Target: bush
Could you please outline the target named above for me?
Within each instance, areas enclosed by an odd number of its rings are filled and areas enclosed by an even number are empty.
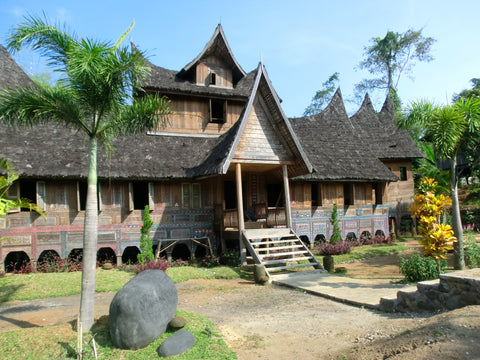
[[[465,263],[467,267],[472,268],[476,267],[480,267],[480,247],[475,239],[471,238],[470,238],[467,243],[465,247],[464,253],[465,259]]]
[[[146,270],[159,270],[166,271],[170,266],[171,265],[169,261],[163,257],[156,260],[148,261],[143,264],[136,264],[131,267],[132,271],[136,274]]]
[[[317,250],[320,255],[339,255],[347,253],[351,251],[351,245],[349,241],[341,241],[334,244],[332,244],[328,242],[324,243],[320,243],[315,249]]]
[[[220,257],[220,263],[223,265],[230,266],[232,267],[239,266],[241,263],[240,253],[239,250],[232,249],[227,251],[223,254]]]
[[[400,268],[402,273],[405,277],[408,282],[416,282],[435,279],[439,278],[436,261],[431,257],[422,257],[419,253],[414,253],[408,257],[400,256]],[[446,267],[446,261],[441,259],[441,267],[443,273]]]
[[[218,256],[214,255],[207,255],[203,257],[199,259],[198,258],[198,263],[200,266],[209,268],[221,265],[220,259]]]

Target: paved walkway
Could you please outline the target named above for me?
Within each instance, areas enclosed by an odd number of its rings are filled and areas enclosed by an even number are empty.
[[[315,271],[298,272],[274,276],[272,282],[274,284],[286,286],[299,289],[315,295],[321,296],[329,299],[365,308],[378,309],[381,297],[396,297],[397,290],[408,287],[402,284],[395,284],[385,283],[375,284],[375,281],[364,279],[355,279],[347,277],[330,274],[322,271],[314,270]]]

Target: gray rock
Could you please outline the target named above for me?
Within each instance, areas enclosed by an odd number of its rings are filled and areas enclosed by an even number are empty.
[[[168,338],[161,344],[157,350],[159,356],[164,357],[168,357],[173,356],[184,353],[196,344],[196,340],[193,334],[186,330],[180,330],[172,335]]]
[[[178,298],[176,288],[170,277],[160,270],[147,270],[138,274],[126,284],[123,287],[114,297],[110,305],[109,318],[110,332],[113,344],[118,348],[129,349],[138,349],[146,346],[164,333],[170,320],[175,316]]]
[[[169,322],[169,326],[175,329],[183,328],[186,325],[187,321],[183,316],[176,316]]]

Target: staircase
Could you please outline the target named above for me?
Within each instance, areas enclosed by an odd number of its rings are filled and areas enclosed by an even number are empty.
[[[247,249],[256,264],[260,264],[264,266],[266,274],[270,279],[273,275],[293,269],[304,268],[324,269],[310,251],[296,234],[290,228],[266,228],[264,229],[249,229],[243,230],[243,239]]]

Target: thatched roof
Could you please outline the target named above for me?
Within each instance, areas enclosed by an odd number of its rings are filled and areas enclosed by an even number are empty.
[[[399,179],[388,168],[384,166],[377,155],[370,150],[371,145],[362,136],[367,129],[361,128],[355,120],[348,117],[341,94],[338,89],[329,105],[319,114],[311,116],[290,119],[293,127],[314,168],[313,173],[297,178],[306,180],[359,181],[395,181]],[[376,116],[372,106],[372,115],[375,122]],[[368,111],[366,106],[362,111],[363,115]]]
[[[379,114],[375,112],[368,97],[355,115],[349,119],[339,89],[325,110],[317,115],[299,118],[287,119],[280,105],[280,100],[274,90],[264,66],[260,64],[257,69],[242,77],[233,89],[198,86],[179,77],[177,72],[154,66],[147,85],[154,89],[172,93],[245,98],[247,104],[236,124],[220,137],[160,133],[155,135],[145,134],[118,138],[113,143],[114,152],[108,156],[103,148],[99,146],[98,163],[98,178],[140,180],[155,180],[175,178],[194,178],[227,173],[255,97],[260,96],[269,113],[269,118],[289,152],[298,160],[296,166],[289,167],[289,173],[297,179],[335,181],[394,181],[398,178],[382,164],[381,159],[402,159],[422,156],[406,131],[396,129],[392,104],[388,99]],[[0,156],[9,159],[20,176],[35,178],[86,178],[88,170],[88,137],[84,134],[55,124],[45,124],[30,128],[9,128],[0,124]],[[0,89],[21,86],[34,86],[34,84],[1,45],[0,47]],[[202,53],[207,53],[212,46],[219,47],[224,40],[224,50],[231,53],[220,26]],[[188,71],[195,62],[194,60],[181,71]]]
[[[196,166],[204,160],[218,139],[197,137],[156,135],[143,134],[118,138],[112,143],[114,151],[108,156],[102,146],[99,146],[98,161],[98,177],[102,178],[138,180],[156,180],[172,178],[186,178],[192,175],[188,170]],[[0,124],[0,157],[5,157],[11,161],[17,173],[24,177],[49,178],[86,178],[88,173],[88,138],[85,134],[53,124],[38,125],[33,128],[9,128]]]
[[[367,93],[360,108],[350,119],[360,134],[365,143],[369,145],[370,149],[378,159],[406,159],[423,157],[422,153],[406,130],[398,128],[395,122],[395,112],[392,101],[387,97],[380,112],[376,113]]]
[[[14,88],[31,86],[35,86],[34,83],[15,61],[5,48],[0,44],[0,90],[8,88]]]
[[[153,64],[147,60],[147,63],[151,69],[149,76],[142,85],[145,90],[155,91],[159,91],[163,94],[181,94],[205,96],[214,96],[245,99],[249,96],[252,88],[254,77],[254,72],[247,74],[240,66],[237,62],[228,44],[221,25],[218,25],[212,37],[199,55],[179,71],[169,70]],[[232,70],[233,84],[233,88],[227,88],[211,86],[200,86],[194,81],[196,65],[213,53],[228,65]]]

